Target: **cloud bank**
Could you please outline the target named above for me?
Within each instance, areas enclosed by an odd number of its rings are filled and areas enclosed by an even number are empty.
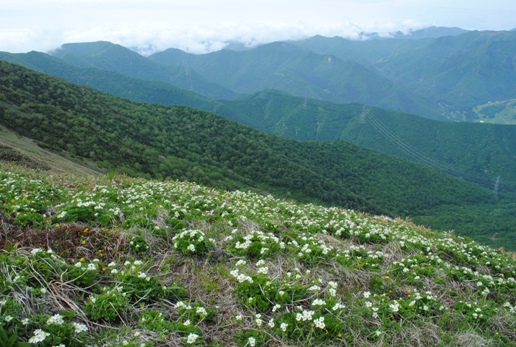
[[[406,31],[431,26],[457,26],[466,29],[512,29],[513,15],[516,11],[516,2],[509,0],[476,1],[424,0],[296,0],[225,0],[221,1],[203,0],[178,1],[152,0],[145,1],[123,0],[2,0],[3,9],[0,13],[0,50],[9,52],[46,51],[59,47],[62,43],[106,40],[134,49],[146,54],[172,47],[195,53],[205,53],[221,49],[229,42],[238,42],[250,46],[281,40],[295,40],[315,35],[336,36],[359,39],[362,32],[376,32],[386,34],[397,31]]]

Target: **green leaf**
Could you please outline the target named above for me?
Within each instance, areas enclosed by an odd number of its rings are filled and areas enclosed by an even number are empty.
[[[0,341],[3,345],[4,344],[8,342],[8,336],[6,332],[3,327],[0,326]]]

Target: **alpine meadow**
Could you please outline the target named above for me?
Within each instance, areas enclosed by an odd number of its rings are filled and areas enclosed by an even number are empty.
[[[48,52],[0,53],[0,319],[0,347],[231,346],[516,346],[516,84],[516,31],[472,31],[456,28],[432,27],[408,33],[363,34],[360,40],[321,36],[249,46],[234,44],[213,52],[197,55],[175,48],[146,54],[106,41],[67,43]]]

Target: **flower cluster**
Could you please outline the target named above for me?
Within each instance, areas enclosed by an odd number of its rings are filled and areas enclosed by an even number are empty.
[[[191,230],[187,229],[182,231],[178,234],[173,237],[173,245],[174,249],[178,250],[187,255],[205,255],[213,247],[213,243],[209,240],[208,240],[203,232],[199,230]]]

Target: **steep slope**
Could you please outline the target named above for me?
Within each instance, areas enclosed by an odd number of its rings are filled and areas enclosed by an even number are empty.
[[[31,168],[48,171],[55,171],[69,173],[77,176],[90,175],[98,175],[106,172],[101,169],[91,161],[80,158],[73,158],[68,155],[60,155],[53,152],[40,146],[32,140],[11,131],[0,125],[0,161],[19,164]]]
[[[444,204],[461,204],[469,202],[490,201],[491,192],[434,170],[358,147],[345,142],[329,143],[299,142],[265,134],[214,115],[188,108],[138,104],[121,100],[84,87],[78,86],[10,64],[1,62],[1,115],[2,125],[44,143],[49,147],[91,159],[105,167],[130,173],[192,180],[222,187],[254,187],[304,200],[315,200],[379,213],[398,214],[411,214]]]

